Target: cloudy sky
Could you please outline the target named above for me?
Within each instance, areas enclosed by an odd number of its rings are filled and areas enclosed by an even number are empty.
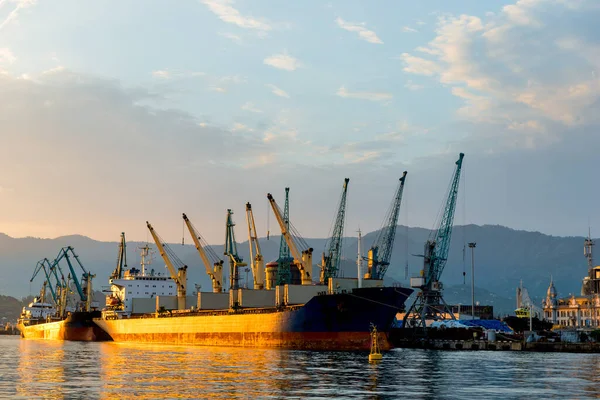
[[[147,239],[145,220],[151,221],[166,240],[178,242],[182,234],[181,213],[185,211],[210,243],[222,242],[226,208],[235,210],[239,240],[246,239],[244,203],[253,202],[260,236],[277,230],[273,217],[267,218],[267,191],[282,203],[284,187],[290,185],[292,222],[305,237],[325,237],[329,232],[344,177],[350,177],[346,234],[378,229],[403,170],[408,170],[401,223],[429,228],[434,225],[459,152],[465,152],[463,185],[455,222],[502,225],[560,235],[586,234],[588,222],[600,233],[598,154],[600,146],[598,97],[600,93],[600,4],[595,0],[444,1],[384,1],[178,0],[62,1],[0,0],[0,231],[13,236],[53,237],[77,233],[101,240],[117,240],[122,230],[132,239]]]

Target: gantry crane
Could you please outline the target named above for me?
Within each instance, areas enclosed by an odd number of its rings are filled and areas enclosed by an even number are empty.
[[[329,278],[333,278],[337,277],[340,266],[344,228],[346,205],[347,189],[349,181],[349,178],[345,178],[343,188],[331,237],[326,244],[327,249],[327,253],[323,252],[322,257],[320,279],[320,284],[328,284]]]
[[[248,227],[249,242],[251,266],[253,275],[254,287],[255,290],[260,290],[264,288],[265,272],[264,258],[261,251],[257,233],[251,204],[248,202],[246,205],[246,216]]]
[[[92,279],[96,276],[87,271],[79,259],[79,256],[74,251],[74,247],[68,246],[61,249],[58,255],[52,264],[51,269],[55,270],[58,269],[62,276],[62,270],[59,265],[63,258],[66,262],[70,273],[70,279],[72,279],[75,284],[80,299],[85,305],[85,311],[90,311],[93,296]],[[75,260],[77,264],[83,272],[81,280],[77,279],[77,274],[73,266],[71,259],[72,256]],[[69,284],[65,284],[63,295],[65,299],[61,305],[66,306],[64,303],[66,300],[66,291]]]
[[[184,310],[186,306],[187,266],[180,260],[169,246],[162,239],[157,233],[149,222],[146,221],[147,225],[161,256],[163,259],[172,278],[176,285],[177,289],[177,304],[178,310]],[[177,270],[175,269],[174,262],[177,264]]]
[[[127,269],[126,245],[125,234],[123,231],[121,234],[121,238],[119,246],[119,251],[117,263],[116,267],[110,277],[110,280],[119,279],[123,278],[123,271]]]
[[[222,292],[223,276],[223,267],[224,261],[218,257],[214,251],[202,236],[184,213],[183,218],[193,240],[196,248],[205,267],[207,274],[211,280],[213,292],[218,293]]]
[[[375,240],[368,252],[367,261],[368,270],[365,275],[365,279],[383,279],[390,263],[400,209],[407,172],[405,170],[402,176],[399,180],[398,186],[389,209],[384,220],[384,225]]]
[[[420,277],[411,279],[411,286],[421,289],[412,305],[405,316],[403,326],[426,328],[426,320],[456,319],[454,315],[443,299],[442,292],[443,286],[440,280],[448,256],[461,172],[464,154],[460,153],[455,169],[438,229],[432,232],[425,244],[424,253],[424,266]]]
[[[290,268],[294,260],[290,253],[290,249],[283,234],[280,239],[280,243],[279,256],[277,260],[278,264],[276,286],[283,285],[291,283],[291,275]],[[285,187],[285,200],[283,214],[283,220],[287,230],[289,230],[289,187]]]
[[[235,225],[232,220],[233,211],[228,208],[226,219],[226,233],[224,255],[229,258],[230,271],[230,289],[239,290],[239,267],[247,266],[247,265],[238,254],[237,249],[237,244],[235,239],[234,228]]]
[[[296,235],[292,236],[291,231],[294,230],[293,226],[290,222],[285,220],[280,209],[272,195],[268,192],[267,197],[270,203],[276,218],[280,226],[281,232],[286,242],[297,265],[299,265],[302,285],[311,285],[312,281],[311,277],[313,248],[308,246],[308,245],[295,231]],[[298,243],[303,249],[301,253],[294,239],[300,243]]]

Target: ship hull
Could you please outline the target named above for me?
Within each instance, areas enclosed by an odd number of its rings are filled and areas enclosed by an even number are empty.
[[[20,322],[17,326],[22,338],[29,339],[63,340],[76,341],[99,341],[112,340],[109,336],[93,322],[93,318],[101,315],[100,312],[73,312],[63,320],[24,325]]]
[[[412,289],[387,287],[356,289],[349,293],[315,296],[307,303],[301,306],[293,306],[280,309],[254,309],[238,311],[206,311],[177,316],[115,319],[94,319],[95,323],[108,333],[114,341],[182,345],[257,347],[315,350],[368,350],[370,346],[370,328],[372,323],[378,327],[381,349],[389,349],[390,345],[387,334],[397,311],[402,308],[407,297],[412,293]]]

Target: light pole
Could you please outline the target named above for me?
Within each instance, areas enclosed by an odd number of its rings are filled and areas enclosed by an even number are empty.
[[[474,285],[474,248],[476,247],[476,243],[471,241],[468,245],[471,250],[472,259],[471,266],[471,276],[472,296],[472,320],[476,319],[475,318],[475,306]]]

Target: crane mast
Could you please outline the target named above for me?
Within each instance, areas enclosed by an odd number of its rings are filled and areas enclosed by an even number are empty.
[[[222,292],[223,272],[223,265],[224,261],[220,259],[196,229],[184,212],[183,218],[194,242],[196,248],[205,266],[207,274],[212,282],[212,288],[214,293],[218,293]]]
[[[458,193],[461,170],[464,153],[460,153],[455,169],[439,226],[437,230],[433,232],[425,244],[424,253],[424,266],[420,278],[411,278],[411,286],[422,289],[404,317],[404,327],[417,327],[426,328],[426,320],[436,319],[440,320],[447,319],[456,319],[454,315],[443,299],[442,292],[443,286],[440,279],[448,257],[451,236]]]
[[[368,252],[367,262],[368,270],[365,275],[365,279],[383,279],[390,263],[395,237],[400,208],[401,204],[407,171],[404,171],[402,176],[399,180],[399,184],[385,219],[384,220],[385,225],[380,231],[376,239]]]
[[[235,239],[234,228],[235,225],[232,220],[233,211],[228,208],[226,219],[226,229],[225,248],[224,255],[228,256],[230,267],[230,289],[236,290],[239,289],[239,268],[247,265],[239,256],[237,250],[237,244]]]
[[[345,178],[342,191],[332,235],[328,242],[327,253],[323,252],[322,257],[320,279],[320,284],[328,284],[329,278],[333,278],[337,277],[340,266],[344,228],[346,206],[347,190],[349,178]]]
[[[126,248],[125,232],[121,232],[121,238],[119,246],[119,252],[118,257],[117,264],[115,269],[110,277],[111,280],[117,279],[121,279],[123,275],[123,271],[127,269]]]
[[[265,272],[264,258],[261,251],[256,229],[252,208],[249,202],[246,205],[246,216],[248,227],[249,242],[251,265],[253,276],[255,290],[261,290],[264,288]]]
[[[178,310],[184,310],[186,307],[186,296],[187,274],[187,265],[184,265],[176,256],[172,250],[160,237],[156,232],[150,223],[146,221],[149,230],[158,249],[160,254],[164,261],[171,276],[177,287],[177,298]],[[181,266],[176,270],[171,258],[174,258]]]
[[[279,256],[277,262],[278,263],[277,278],[276,284],[279,286],[291,283],[291,277],[290,268],[294,259],[290,254],[290,249],[283,234],[280,239],[280,243]],[[283,214],[283,219],[287,230],[289,230],[289,187],[285,187],[285,200]]]
[[[300,253],[289,231],[290,226],[289,221],[285,221],[278,206],[273,197],[269,192],[267,196],[273,211],[278,223],[279,223],[282,234],[296,262],[300,267],[301,281],[302,285],[309,285],[313,283],[310,275],[312,267],[312,258],[313,248],[306,246],[307,248]]]
[[[85,269],[78,256],[74,251],[73,247],[68,246],[61,249],[57,257],[52,264],[52,269],[58,268],[62,276],[62,271],[59,266],[60,261],[64,259],[67,263],[72,279],[75,284],[80,299],[85,305],[85,310],[90,312],[93,294],[92,285],[92,280],[95,276]],[[78,279],[70,257],[73,257],[80,268],[83,272],[81,281]],[[66,283],[61,290],[62,297],[65,300],[61,300],[63,308],[65,306],[67,285]]]

